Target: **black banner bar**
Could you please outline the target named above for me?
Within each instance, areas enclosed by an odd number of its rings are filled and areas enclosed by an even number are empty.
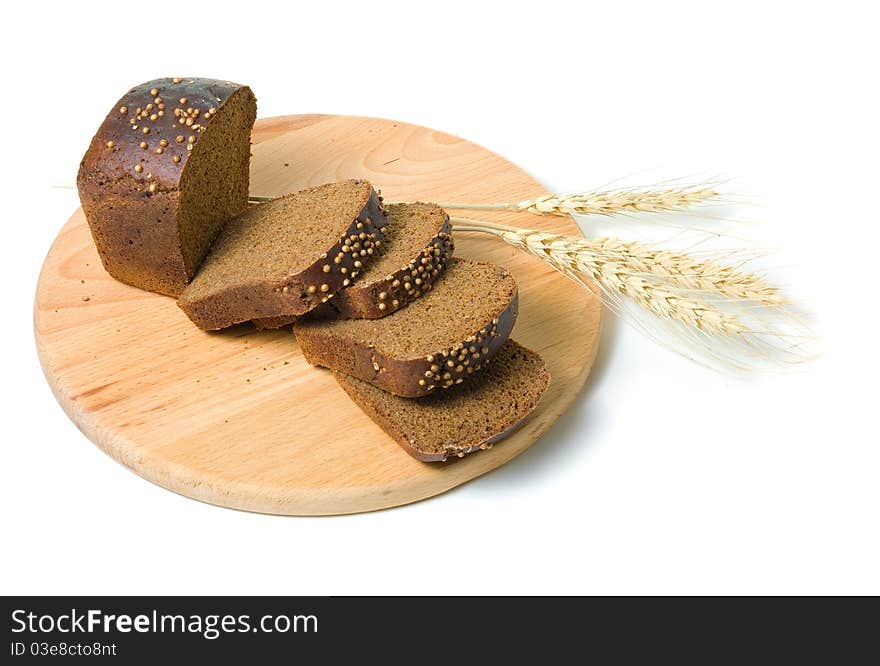
[[[530,653],[557,655],[550,663],[593,654],[600,646],[621,658],[646,655],[758,658],[776,657],[788,659],[803,648],[814,658],[826,656],[836,663],[849,663],[846,654],[859,655],[859,646],[876,632],[877,600],[868,600],[868,610],[851,600],[767,599],[660,599],[504,597],[488,598],[244,597],[1,597],[5,641],[0,648],[0,663],[11,664],[36,660],[112,660],[122,664],[161,660],[172,664],[184,656],[247,663],[277,655],[289,655],[291,659],[313,658],[327,664],[350,657],[353,649],[365,656],[406,657],[417,663],[425,656],[472,660]],[[844,641],[833,641],[835,630],[844,632]]]

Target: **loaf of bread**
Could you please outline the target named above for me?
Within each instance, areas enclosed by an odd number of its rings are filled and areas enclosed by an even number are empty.
[[[303,318],[294,322],[294,331],[307,362],[351,375],[400,396],[415,397],[462,383],[488,363],[510,334],[516,320],[518,303],[516,282],[509,272],[493,264],[452,258],[447,269],[436,281],[432,290],[391,315],[378,320],[352,319],[327,320]]]
[[[399,397],[383,391],[368,383],[341,373],[335,374],[338,383],[362,410],[411,455],[422,461],[443,461],[450,457],[461,457],[472,452],[488,448],[511,432],[534,410],[549,385],[550,377],[541,356],[510,339],[502,346],[491,365],[462,385],[424,397],[415,399]]]
[[[448,214],[435,204],[413,203],[408,204],[392,204],[386,207],[387,223],[383,230],[382,244],[373,260],[352,283],[328,302],[326,308],[333,311],[325,314],[351,318],[377,319],[393,313],[432,288],[433,283],[444,269],[454,250]],[[278,328],[293,322],[292,317],[278,317],[269,319],[256,320],[253,324],[262,329]]]
[[[80,165],[77,182],[82,207],[104,267],[111,276],[130,285],[168,295],[177,296],[191,279],[226,220],[246,210],[249,184],[250,132],[256,116],[256,99],[248,87],[229,82],[202,78],[161,78],[133,87],[117,102],[96,133]]]
[[[376,193],[366,180],[348,180],[307,189],[251,207],[227,223],[198,272],[179,298],[178,304],[196,325],[205,330],[216,330],[249,320],[303,314],[326,302],[358,276],[371,262],[380,245],[386,214]]]

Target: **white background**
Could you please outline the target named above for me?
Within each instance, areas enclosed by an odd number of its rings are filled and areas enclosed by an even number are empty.
[[[588,593],[880,593],[880,456],[877,433],[877,362],[878,134],[876,17],[866,15],[870,3],[485,3],[309,3],[233,4],[217,1],[195,10],[159,3],[12,3],[4,8],[1,186],[4,194],[2,419],[0,592],[133,594]],[[34,347],[30,313],[38,271],[55,233],[78,205],[75,192],[50,188],[73,181],[79,159],[98,124],[124,89],[152,77],[176,75],[214,76],[249,83],[259,96],[260,116],[318,112],[390,117],[442,129],[483,144],[533,172],[553,190],[582,189],[648,167],[669,176],[711,172],[728,174],[765,205],[745,212],[759,222],[744,232],[780,249],[775,260],[795,296],[816,314],[825,354],[796,374],[736,379],[698,368],[609,319],[595,371],[572,408],[537,444],[506,467],[441,497],[399,509],[341,518],[279,518],[225,510],[179,497],[131,474],[91,445],[67,419],[44,382]]]

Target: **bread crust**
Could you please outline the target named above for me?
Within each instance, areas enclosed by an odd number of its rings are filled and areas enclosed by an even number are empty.
[[[339,384],[352,400],[399,445],[410,455],[423,462],[444,462],[451,458],[461,458],[468,454],[491,448],[496,443],[521,426],[529,415],[535,410],[550,383],[551,378],[538,354],[520,345],[511,339],[507,343],[529,354],[536,356],[542,363],[540,375],[535,378],[530,391],[524,394],[519,402],[520,412],[515,420],[511,421],[492,435],[475,437],[465,445],[449,446],[441,452],[434,452],[422,450],[401,431],[390,414],[380,408],[378,401],[372,399],[361,390],[353,379],[342,373],[334,372],[334,376]],[[433,411],[430,406],[425,406],[425,427],[429,429]],[[473,395],[471,399],[480,400],[480,395]]]
[[[434,282],[445,268],[454,251],[454,244],[449,216],[444,211],[442,224],[437,233],[419,253],[406,265],[379,280],[363,286],[355,285],[351,288],[342,290],[330,304],[341,317],[353,319],[379,319],[401,309],[424,293],[431,290]],[[393,213],[391,219],[393,224]]]
[[[294,321],[294,331],[304,356],[309,363],[351,375],[396,395],[404,397],[419,397],[460,384],[490,362],[512,331],[518,315],[518,292],[515,287],[509,302],[494,318],[461,340],[452,342],[447,348],[435,350],[423,357],[405,359],[392,357],[369,345],[338,336],[319,327],[310,326],[308,322]]]
[[[81,162],[77,178],[80,200],[102,263],[112,277],[128,284],[167,295],[178,296],[195,271],[195,267],[187,267],[181,245],[177,218],[181,200],[179,184],[200,137],[213,123],[216,115],[233,96],[242,95],[253,108],[252,126],[255,115],[255,98],[250,88],[236,83],[202,78],[160,78],[135,86],[118,101],[100,126]],[[243,174],[244,186],[238,196],[238,213],[247,207],[247,174]]]

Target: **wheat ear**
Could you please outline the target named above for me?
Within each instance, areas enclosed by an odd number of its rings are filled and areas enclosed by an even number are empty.
[[[765,361],[799,361],[799,341],[777,330],[776,317],[781,314],[786,301],[777,289],[762,277],[713,258],[704,259],[683,251],[671,251],[656,245],[610,238],[588,239],[500,225],[484,221],[453,217],[453,232],[476,232],[492,234],[516,248],[539,259],[582,286],[598,285],[604,302],[622,316],[631,311],[626,306],[631,303],[664,322],[677,324],[676,333],[689,343],[695,343],[711,361],[742,368],[751,365],[740,352],[748,350],[750,356]],[[669,341],[653,335],[642,322],[637,321],[639,328],[669,347]],[[686,349],[675,349],[688,355]]]
[[[660,189],[640,188],[588,191],[568,193],[548,194],[518,202],[481,204],[453,202],[440,202],[436,204],[446,209],[499,210],[525,212],[542,215],[568,216],[574,214],[611,216],[623,213],[646,212],[664,212],[685,210],[719,197],[720,193],[713,188],[701,185],[692,185]]]
[[[555,269],[581,285],[588,286],[592,280],[606,291],[627,296],[647,310],[659,316],[676,320],[714,334],[725,335],[738,333],[745,330],[736,317],[722,311],[712,303],[701,303],[683,294],[675,293],[667,284],[661,287],[657,280],[651,280],[656,267],[647,260],[647,254],[642,247],[638,255],[632,255],[629,250],[633,244],[611,238],[585,239],[527,229],[513,228],[486,222],[453,217],[453,232],[474,231],[493,234],[518,249],[539,258]]]
[[[627,265],[634,275],[647,275],[672,282],[683,291],[736,302],[753,302],[769,308],[776,308],[786,305],[787,301],[776,286],[768,282],[763,276],[747,272],[736,266],[723,263],[713,258],[705,259],[691,253],[663,248],[656,245],[634,241],[624,241],[613,238],[604,238],[596,241],[601,247],[601,254],[618,265]],[[716,253],[731,259],[735,257],[734,252]]]

